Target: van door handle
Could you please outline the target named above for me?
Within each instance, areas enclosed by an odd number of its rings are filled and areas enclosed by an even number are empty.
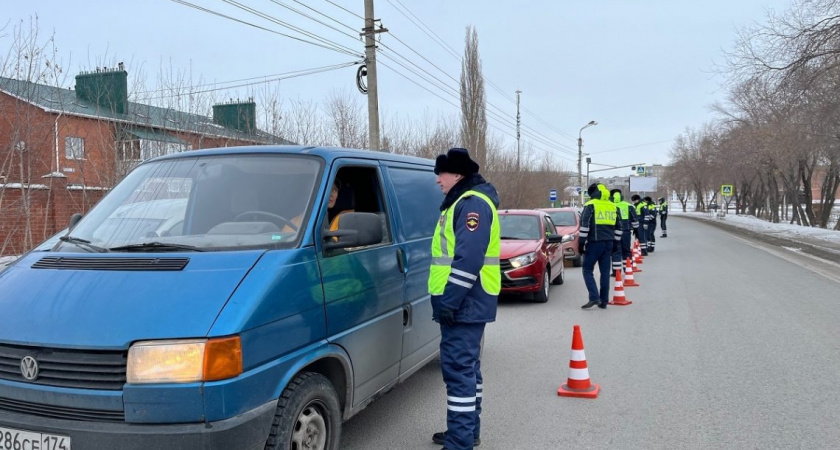
[[[400,272],[404,274],[406,271],[405,253],[404,252],[401,248],[397,248],[396,255]]]

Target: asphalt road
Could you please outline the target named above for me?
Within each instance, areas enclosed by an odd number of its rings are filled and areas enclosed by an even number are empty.
[[[657,251],[646,259],[636,279],[642,286],[625,288],[632,306],[580,310],[587,297],[579,268],[567,267],[566,284],[552,287],[548,304],[534,304],[522,299],[501,299],[497,321],[487,327],[483,362],[484,394],[481,449],[840,449],[840,266],[733,234],[701,222],[676,217],[669,219],[669,238],[658,238]],[[343,425],[342,450],[439,449],[430,440],[431,433],[445,429],[445,391],[437,363],[432,363]],[[580,324],[592,381],[601,385],[601,394],[594,400],[558,397],[555,391],[567,378],[573,324]]]

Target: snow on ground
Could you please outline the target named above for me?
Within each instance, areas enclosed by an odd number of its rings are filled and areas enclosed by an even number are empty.
[[[722,221],[729,225],[735,226],[753,231],[765,233],[784,238],[794,239],[803,237],[831,242],[836,244],[840,244],[840,231],[826,229],[807,227],[794,224],[782,223],[773,223],[747,215],[726,214],[723,218],[719,219],[714,215],[709,213],[676,211],[672,210],[669,215],[676,216],[681,215],[696,218],[700,218],[712,221]]]

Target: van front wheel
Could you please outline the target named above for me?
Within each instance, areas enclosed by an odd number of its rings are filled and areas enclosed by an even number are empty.
[[[317,373],[305,372],[297,376],[284,390],[279,399],[270,434],[265,446],[265,450],[337,450],[339,446],[341,423],[341,414],[338,398],[334,388],[327,378]]]

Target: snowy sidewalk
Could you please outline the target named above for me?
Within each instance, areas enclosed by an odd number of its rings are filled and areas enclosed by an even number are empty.
[[[695,212],[676,212],[671,210],[670,217],[682,217],[705,221],[715,226],[734,232],[740,232],[751,236],[759,240],[796,251],[801,251],[825,259],[836,262],[840,262],[840,231],[831,230],[793,225],[785,223],[771,223],[752,216],[728,214],[722,219],[710,214]]]

